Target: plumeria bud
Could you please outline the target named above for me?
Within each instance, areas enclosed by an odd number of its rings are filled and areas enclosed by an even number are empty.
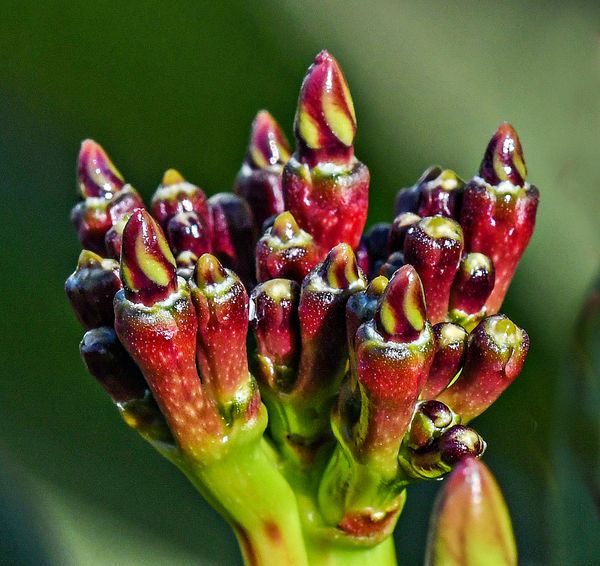
[[[485,319],[469,335],[466,355],[463,369],[459,377],[453,384],[438,395],[437,399],[448,405],[452,410],[461,415],[462,423],[467,423],[480,414],[491,405],[520,373],[529,347],[529,338],[526,332],[518,327],[504,315],[496,315]]]
[[[272,279],[258,285],[252,292],[251,299],[251,322],[257,344],[256,376],[273,391],[289,391],[293,384],[297,368],[300,349],[299,336],[298,306],[300,294],[300,286],[294,281],[286,279]]]
[[[142,372],[180,448],[193,459],[199,457],[211,441],[222,433],[222,422],[211,403],[206,399],[196,367],[196,336],[198,324],[195,311],[186,282],[175,275],[175,262],[160,228],[146,211],[135,211],[124,229],[121,267],[124,289],[115,295],[115,329],[121,342]]]
[[[225,193],[219,193],[212,196],[208,201],[212,220],[213,231],[212,252],[226,267],[234,270],[248,288],[252,288],[255,278],[255,266],[254,255],[256,240],[256,235],[252,213],[246,201],[236,195]]]
[[[449,427],[456,423],[456,416],[447,406],[440,402],[435,400],[431,400],[419,403],[413,416],[408,434],[408,446],[413,449],[419,449],[427,447]]]
[[[256,265],[258,282],[276,278],[285,278],[294,280],[301,283],[304,278],[315,266],[318,262],[318,251],[312,237],[305,230],[300,229],[291,213],[286,211],[276,217],[272,226],[259,241],[256,248]]]
[[[400,189],[396,195],[394,206],[394,215],[397,216],[404,213],[409,213],[418,214],[421,197],[421,185],[439,177],[443,170],[438,166],[432,166],[425,170],[421,176],[413,186]]]
[[[441,171],[437,177],[424,180],[419,184],[420,199],[417,213],[423,217],[440,215],[446,217],[456,218],[459,209],[464,183],[453,170],[446,169]]]
[[[498,312],[518,263],[528,243],[534,228],[539,195],[538,189],[526,182],[526,171],[521,146],[515,131],[509,124],[503,124],[499,128],[488,145],[478,176],[469,182],[465,189],[461,215],[461,224],[464,230],[466,251],[483,253],[492,260],[495,271],[495,283],[494,288],[486,302],[487,314],[493,314]]]
[[[421,220],[421,216],[410,212],[398,214],[394,220],[389,231],[386,249],[391,253],[400,251],[401,253],[404,248],[404,243],[407,231]]]
[[[421,396],[426,399],[433,399],[446,388],[461,369],[466,349],[468,334],[464,328],[458,325],[444,322],[436,324],[433,328],[435,353],[426,383]]]
[[[449,218],[436,216],[424,218],[408,230],[404,244],[404,258],[407,263],[413,265],[419,274],[424,286],[427,303],[428,318],[433,324],[442,321],[446,318],[448,309],[450,289],[459,265],[463,247],[463,236],[461,227],[457,222]]]
[[[489,143],[480,166],[479,174],[486,183],[495,186],[505,181],[517,186],[523,186],[527,177],[527,170],[520,141],[516,132],[512,126],[505,122],[499,126]]]
[[[91,139],[83,140],[78,159],[77,169],[78,185],[80,193],[83,198],[93,197],[110,199],[115,194],[120,191],[125,183],[121,174],[116,168],[102,146]]]
[[[104,326],[87,331],[80,344],[80,352],[83,360],[89,372],[100,384],[104,388],[114,401],[120,403],[143,398],[147,389],[147,385],[141,372],[127,353],[119,341],[113,328]]]
[[[108,203],[111,202],[102,197],[89,197],[74,206],[71,212],[71,221],[75,228],[79,240],[83,248],[99,254],[105,254],[105,236],[112,225],[111,219],[108,213]]]
[[[345,308],[348,297],[366,288],[366,279],[358,267],[353,251],[347,244],[339,244],[329,252],[324,262],[316,267],[305,279],[302,286],[299,309],[302,349],[297,382],[295,390],[305,395],[313,394],[325,388],[331,393],[335,392],[346,368],[347,352],[347,339],[345,329]]]
[[[449,307],[449,318],[471,331],[486,314],[485,304],[494,287],[495,273],[492,261],[484,254],[473,252],[466,255],[462,259],[451,289]]]
[[[253,123],[247,153],[244,161],[235,181],[235,192],[247,201],[252,211],[256,230],[261,231],[262,224],[269,217],[284,212],[284,203],[281,182],[281,178],[283,167],[290,157],[291,151],[287,140],[279,125],[268,111],[262,110],[257,115]]]
[[[336,60],[326,51],[321,51],[308,71],[301,88],[295,122],[295,133],[297,141],[297,151],[285,166],[282,181],[286,209],[292,213],[300,226],[312,235],[321,248],[323,255],[340,242],[348,243],[353,249],[357,248],[366,221],[368,202],[369,170],[355,158],[353,145],[356,128],[356,121],[352,99],[346,81]]]
[[[114,322],[113,299],[116,292],[122,287],[119,275],[119,265],[116,261],[109,259],[104,259],[89,250],[83,250],[80,254],[77,267],[73,274],[68,278],[65,284],[65,291],[78,318],[83,326],[88,329],[103,326],[112,326]]]
[[[235,273],[224,268],[215,256],[205,253],[197,262],[193,278],[190,282],[192,298],[197,312],[198,324],[197,347],[197,360],[204,385],[208,393],[215,401],[221,413],[228,423],[240,416],[249,419],[255,416],[260,406],[260,399],[254,382],[249,373],[246,350],[246,339],[248,327],[248,297],[244,286]]]
[[[453,426],[437,432],[433,441],[424,447],[416,449],[408,448],[401,452],[399,462],[403,472],[410,478],[415,479],[436,479],[451,471],[455,465],[465,458],[482,456],[487,446],[485,442],[475,430],[464,426],[455,424],[457,417],[452,413],[454,417]]]
[[[491,473],[484,463],[474,458],[466,458],[457,464],[445,483],[437,499],[431,517],[425,562],[426,566],[460,566],[486,564],[492,564],[500,566],[517,566],[517,552],[509,514],[500,489]]]
[[[373,320],[360,326],[356,334],[355,347],[357,377],[362,394],[362,412],[354,433],[358,460],[363,462],[375,459],[384,468],[394,467],[401,442],[411,420],[416,403],[427,376],[433,355],[433,339],[431,329],[425,318],[425,305],[422,287],[417,274],[412,266],[405,266],[396,272],[387,286],[380,300]]]
[[[187,265],[188,259],[192,256],[198,258],[202,255],[211,251],[211,247],[212,231],[207,218],[202,218],[195,212],[183,212],[174,216],[168,221],[166,234],[173,252],[179,263],[179,258],[181,255],[183,263]]]
[[[167,299],[177,289],[176,266],[175,260],[164,235],[159,225],[145,210],[139,209],[132,214],[124,228],[122,238],[121,271],[121,277],[127,299],[133,302],[148,305]]]
[[[152,198],[151,207],[152,214],[156,219],[164,230],[166,231],[169,220],[179,213],[186,212],[196,212],[201,219],[209,226],[210,218],[206,196],[202,189],[185,180],[181,174],[174,169],[168,169],[164,174],[161,184],[159,185]]]

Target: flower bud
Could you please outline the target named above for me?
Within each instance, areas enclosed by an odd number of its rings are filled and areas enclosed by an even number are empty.
[[[153,196],[151,202],[151,210],[154,217],[165,231],[167,230],[167,225],[170,219],[176,215],[183,212],[196,212],[206,225],[210,225],[210,220],[206,196],[202,189],[186,181],[180,173],[174,169],[170,169],[165,172],[161,183],[158,187]]]
[[[436,216],[442,216],[457,219],[464,183],[454,171],[446,169],[439,172],[439,175],[434,178],[429,178],[419,183],[419,191],[420,195],[419,204],[417,212],[421,217]]]
[[[175,268],[175,260],[164,235],[160,227],[156,222],[145,210],[139,209],[132,214],[125,226],[122,237],[121,278],[127,299],[133,302],[148,305],[167,299],[177,288],[177,282]]]
[[[312,237],[298,226],[291,213],[286,211],[276,217],[273,224],[259,241],[256,248],[256,262],[257,278],[259,282],[277,278],[286,278],[301,283],[306,275],[313,269],[318,262],[318,251]]]
[[[133,400],[143,398],[147,390],[147,385],[141,372],[127,353],[119,341],[113,328],[104,326],[87,331],[80,344],[80,350],[81,356],[89,372],[100,384],[115,402],[122,403]]]
[[[90,197],[111,199],[114,194],[120,191],[125,183],[121,174],[116,168],[103,148],[97,143],[90,139],[83,140],[78,159],[77,169],[78,185],[80,193],[84,199]]]
[[[394,252],[389,255],[386,261],[379,266],[377,273],[389,279],[393,276],[396,271],[405,265],[404,252]]]
[[[435,353],[426,383],[421,396],[426,399],[433,399],[449,385],[460,370],[462,366],[467,343],[468,334],[463,327],[451,323],[437,323],[433,328]]]
[[[426,566],[459,566],[485,564],[495,564],[503,566],[517,566],[517,552],[509,514],[500,489],[488,468],[481,461],[474,458],[467,458],[458,463],[444,484],[432,512],[427,547]]]
[[[463,423],[467,423],[480,414],[491,405],[520,373],[529,347],[529,338],[526,332],[519,328],[504,315],[497,315],[484,319],[469,336],[464,366],[460,376],[450,387],[436,397],[461,416]]]
[[[411,422],[409,431],[407,435],[408,439],[407,443],[410,448],[415,450],[427,447],[447,429],[452,425],[456,423],[456,417],[453,413],[447,406],[440,402],[435,400],[429,400],[418,404]]]
[[[300,349],[299,336],[298,306],[300,294],[300,286],[294,281],[283,279],[272,279],[258,285],[252,292],[251,299],[251,322],[257,344],[257,377],[273,391],[289,391],[293,384],[297,368]]]
[[[191,256],[198,258],[202,255],[211,251],[211,247],[212,231],[207,218],[202,218],[195,212],[183,212],[175,215],[168,221],[166,233],[172,250],[177,260],[178,267],[181,265],[179,259],[187,266]]]
[[[254,255],[256,240],[256,234],[254,230],[254,223],[251,210],[245,200],[235,195],[226,193],[219,193],[208,199],[213,227],[212,252],[226,267],[235,271],[247,288],[253,287],[255,279],[255,264]]]
[[[248,298],[245,288],[235,273],[224,268],[215,257],[205,253],[197,262],[193,278],[190,282],[191,294],[196,309],[198,321],[197,348],[197,360],[203,382],[208,394],[214,399],[221,413],[228,423],[242,415],[247,419],[255,417],[260,405],[260,398],[249,372],[246,351],[246,339],[248,327]]]
[[[361,246],[364,246],[368,260],[368,269],[363,268],[363,271],[369,275],[369,279],[376,277],[379,272],[375,268],[376,265],[385,262],[389,254],[389,249],[388,244],[391,225],[388,223],[377,223],[366,232],[361,239]]]
[[[461,217],[461,222],[465,237],[465,248],[470,252],[479,252],[491,258],[495,271],[495,283],[494,288],[486,302],[487,314],[493,314],[498,312],[518,263],[528,243],[534,228],[539,195],[538,189],[526,182],[526,172],[521,146],[516,133],[510,125],[505,123],[500,126],[490,141],[480,168],[479,176],[470,181],[465,188]]]
[[[396,195],[394,207],[394,215],[398,216],[404,213],[409,213],[418,214],[421,197],[421,187],[422,185],[439,177],[443,170],[438,166],[432,166],[425,170],[414,185],[406,188],[400,189]]]
[[[387,248],[392,252],[402,252],[404,249],[404,243],[407,231],[421,220],[421,216],[408,212],[399,214],[394,220],[390,228]]]
[[[65,284],[65,291],[78,318],[82,325],[87,329],[103,326],[112,326],[114,322],[113,299],[116,292],[122,287],[119,275],[119,266],[116,261],[109,259],[103,259],[92,251],[84,250],[80,254],[76,270],[67,280]]]
[[[450,289],[459,265],[463,247],[463,236],[461,226],[453,219],[437,216],[424,218],[409,229],[406,235],[404,245],[404,260],[415,267],[423,283],[427,304],[428,318],[433,323],[441,322],[446,318],[449,301]]]
[[[449,318],[464,327],[467,331],[471,331],[486,314],[485,304],[494,287],[495,275],[493,264],[488,257],[479,253],[473,252],[464,256],[460,263],[458,271],[451,288],[449,307]]]
[[[290,150],[288,142],[281,128],[269,112],[262,110],[257,115],[253,123],[247,154],[235,181],[235,192],[247,201],[252,211],[257,232],[261,232],[263,222],[268,218],[284,211],[284,205],[281,181],[283,167],[290,157]]]
[[[346,81],[336,60],[326,51],[321,51],[308,71],[301,89],[295,121],[295,133],[297,141],[297,150],[284,168],[282,183],[286,209],[290,211],[302,229],[311,234],[321,249],[323,255],[340,242],[349,244],[353,249],[357,248],[367,218],[369,175],[368,169],[354,157],[353,143],[356,130],[356,121],[352,99]]]

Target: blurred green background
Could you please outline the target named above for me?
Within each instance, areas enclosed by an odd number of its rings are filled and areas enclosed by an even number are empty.
[[[521,265],[504,310],[531,334],[532,348],[523,375],[476,425],[489,443],[486,459],[503,487],[513,518],[522,564],[595,564],[600,556],[599,523],[581,480],[560,442],[575,406],[560,409],[566,418],[557,423],[561,400],[557,392],[568,356],[566,347],[582,297],[600,263],[600,135],[600,9],[596,2],[281,2],[97,2],[0,2],[0,249],[2,313],[0,324],[0,562],[8,564],[123,565],[240,564],[235,541],[222,520],[191,489],[181,475],[124,426],[103,391],[85,374],[76,348],[82,333],[63,294],[63,281],[74,268],[79,247],[67,217],[75,199],[74,165],[81,138],[92,137],[104,145],[129,181],[148,199],[167,167],[175,167],[210,193],[229,189],[244,152],[250,122],[258,109],[268,107],[290,134],[299,84],[315,53],[325,46],[339,59],[351,86],[359,122],[356,153],[372,171],[370,222],[389,220],[395,190],[412,183],[427,165],[440,162],[468,179],[476,170],[490,135],[501,121],[510,120],[520,134],[532,180],[542,192],[537,231]],[[396,535],[401,564],[421,564],[429,510],[438,485],[428,484],[412,489]]]

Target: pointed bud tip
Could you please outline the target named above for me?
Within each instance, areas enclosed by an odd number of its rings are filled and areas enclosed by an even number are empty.
[[[89,250],[84,249],[80,253],[77,264],[77,270],[99,266],[102,264],[103,258],[97,254]]]
[[[301,89],[295,123],[296,136],[303,145],[310,150],[328,150],[327,158],[348,160],[351,155],[346,150],[352,147],[356,130],[356,117],[352,98],[345,78],[338,63],[330,53],[323,49],[315,58],[305,77]],[[341,155],[335,154],[338,149]]]
[[[271,228],[271,234],[275,236],[279,239],[285,242],[291,240],[294,236],[299,235],[300,229],[293,215],[289,211],[285,211],[276,217]]]
[[[194,273],[194,280],[199,288],[203,289],[212,285],[217,285],[224,282],[227,279],[228,275],[227,271],[215,256],[211,254],[206,253],[201,256],[196,265]]]
[[[166,170],[163,176],[161,184],[163,186],[170,186],[178,184],[185,182],[185,178],[175,169],[171,168]]]
[[[336,289],[348,289],[364,279],[357,262],[356,257],[351,247],[345,243],[340,243],[331,249],[324,261],[319,268],[320,274],[330,287]]]
[[[260,169],[268,168],[270,166],[283,165],[289,160],[291,152],[288,140],[280,126],[273,116],[267,110],[260,110],[253,121],[247,158],[251,164]]]
[[[405,265],[394,273],[378,306],[376,313],[376,322],[379,330],[391,338],[401,341],[413,341],[425,327],[426,321],[426,312],[424,292],[421,281],[415,269],[410,265]]]
[[[135,302],[139,302],[150,305],[166,298],[177,288],[176,263],[163,232],[161,228],[145,209],[138,209],[132,213],[124,228],[122,238],[121,275],[127,298]]]
[[[431,239],[438,240],[444,239],[456,241],[462,243],[463,239],[463,233],[460,224],[452,219],[440,216],[432,216],[421,219],[418,225]]]
[[[516,132],[510,124],[505,122],[499,126],[489,142],[481,164],[479,174],[487,182],[495,186],[504,180],[521,187],[525,183],[527,176],[527,170],[520,141]]]
[[[124,186],[124,180],[122,175],[117,169],[102,146],[90,138],[82,141],[78,159],[77,172],[79,191],[84,198],[91,197],[106,197],[119,191]]]

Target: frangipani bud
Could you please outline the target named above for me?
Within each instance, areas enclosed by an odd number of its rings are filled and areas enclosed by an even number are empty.
[[[293,385],[297,368],[300,349],[298,311],[298,306],[300,294],[300,286],[294,281],[286,279],[272,279],[258,285],[252,292],[251,301],[251,322],[257,344],[257,377],[271,389],[275,391],[289,391]]]
[[[207,218],[203,218],[193,211],[179,213],[174,216],[168,221],[166,233],[172,250],[177,260],[177,264],[180,265],[179,257],[183,254],[184,262],[187,267],[189,257],[193,256],[197,259],[202,255],[211,251],[212,230],[209,222]]]
[[[446,169],[439,172],[439,175],[434,178],[428,178],[419,184],[419,190],[420,196],[417,214],[423,217],[440,215],[446,217],[457,218],[463,189],[464,183],[453,170]]]
[[[346,81],[336,60],[326,51],[321,51],[308,71],[301,88],[295,122],[295,133],[297,141],[297,151],[285,166],[282,181],[286,209],[291,212],[301,228],[311,234],[321,249],[322,257],[339,242],[347,243],[354,249],[358,247],[367,216],[369,176],[368,169],[354,157],[353,143],[356,130],[356,121],[352,99]]]
[[[484,319],[469,336],[464,366],[460,376],[451,386],[436,397],[461,416],[463,423],[467,423],[487,409],[501,394],[520,373],[529,347],[529,338],[526,332],[518,327],[504,315],[497,315]]]
[[[425,562],[426,566],[478,566],[484,564],[498,566],[517,566],[517,552],[509,514],[500,489],[491,473],[484,463],[474,458],[466,458],[457,464],[445,482],[437,499],[431,518],[426,557]]]
[[[249,372],[246,351],[246,339],[248,327],[248,297],[244,286],[234,272],[225,269],[215,257],[206,253],[198,260],[193,277],[190,281],[192,299],[196,308],[198,323],[197,346],[197,360],[204,385],[209,396],[214,399],[222,415],[229,422],[242,415],[247,419],[255,416],[260,406],[260,398]]]
[[[256,262],[257,278],[259,282],[277,278],[286,278],[301,283],[306,275],[312,270],[319,261],[319,253],[312,237],[299,227],[291,213],[286,211],[278,215],[271,226],[259,241],[256,248]]]
[[[111,259],[104,259],[91,251],[83,250],[80,254],[76,270],[67,280],[65,284],[65,291],[78,318],[83,326],[88,329],[104,326],[112,326],[114,322],[113,299],[116,292],[122,287],[119,275],[119,264]]]
[[[500,126],[490,141],[480,168],[479,176],[470,181],[465,189],[461,217],[461,222],[465,238],[465,249],[470,252],[479,252],[489,257],[495,267],[495,283],[494,288],[486,302],[487,314],[493,314],[498,312],[518,263],[528,243],[534,228],[539,195],[538,189],[526,182],[526,169],[520,142],[512,126],[505,123]]]
[[[423,283],[427,304],[428,319],[434,324],[445,320],[448,309],[450,289],[459,265],[463,248],[463,236],[461,226],[452,219],[439,216],[424,218],[410,228],[406,235],[404,245],[404,260],[415,267]]]
[[[241,168],[235,180],[235,192],[247,201],[252,211],[256,230],[260,233],[264,221],[268,218],[284,211],[284,202],[281,184],[281,179],[283,167],[288,160],[291,152],[285,135],[278,124],[269,112],[262,110],[257,115],[253,123],[247,153]]]
[[[82,142],[78,160],[77,169],[78,187],[81,195],[84,199],[90,197],[105,198],[108,200],[115,194],[121,190],[125,183],[123,177],[100,144],[88,138]]]

